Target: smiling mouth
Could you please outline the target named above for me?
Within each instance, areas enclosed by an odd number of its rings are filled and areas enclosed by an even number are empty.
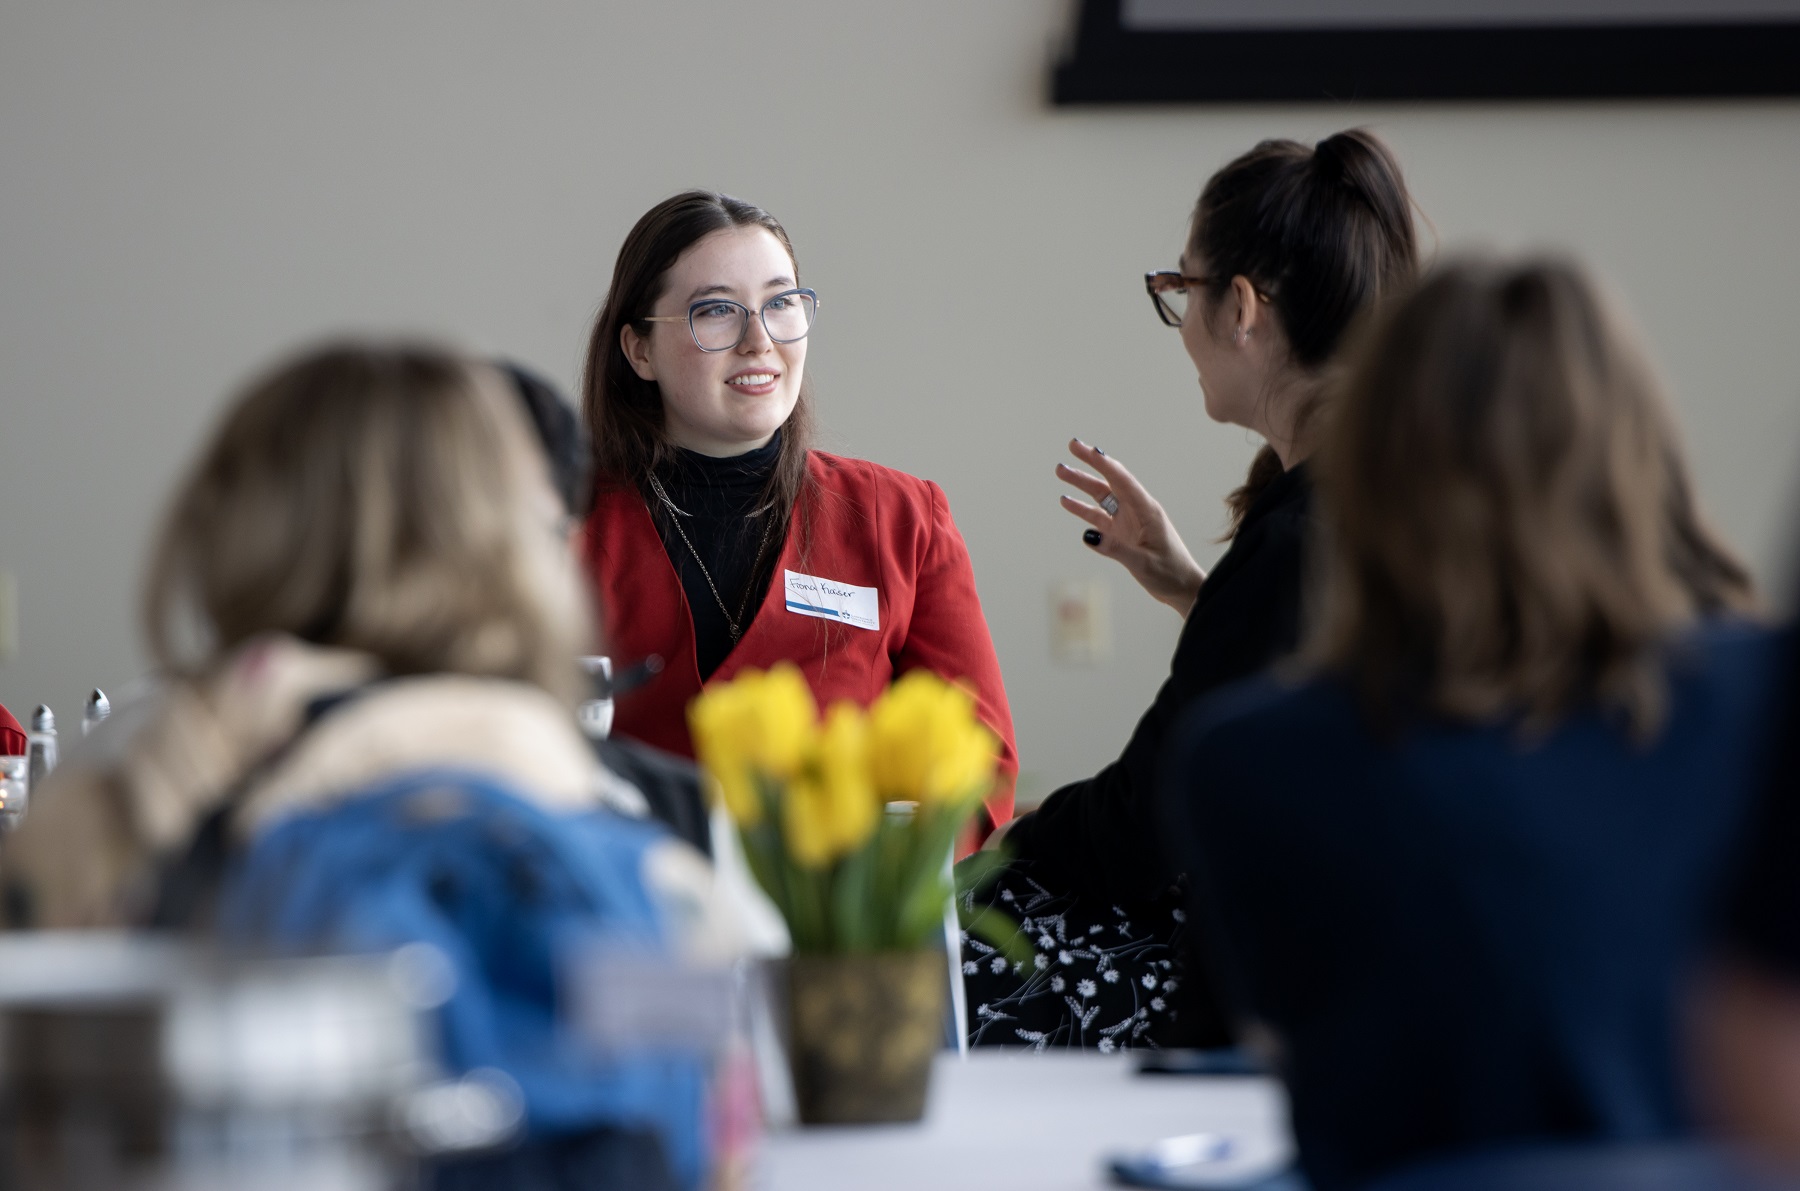
[[[754,372],[737,375],[727,380],[727,384],[743,388],[759,388],[771,385],[776,381],[778,374],[773,372]]]

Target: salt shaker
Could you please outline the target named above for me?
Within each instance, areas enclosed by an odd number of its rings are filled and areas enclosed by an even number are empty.
[[[108,717],[111,710],[110,701],[101,689],[95,687],[85,703],[82,724],[82,736],[87,736],[97,725]]]
[[[39,705],[33,713],[28,738],[28,788],[32,793],[37,790],[41,781],[56,767],[58,760],[57,732],[54,713],[47,705]]]

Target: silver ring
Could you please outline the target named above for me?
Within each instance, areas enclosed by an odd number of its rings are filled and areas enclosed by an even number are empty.
[[[1098,501],[1100,506],[1109,516],[1116,516],[1119,510],[1119,505],[1114,495],[1109,493]]]

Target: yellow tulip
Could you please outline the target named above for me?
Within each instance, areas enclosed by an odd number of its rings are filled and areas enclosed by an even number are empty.
[[[862,712],[851,703],[838,703],[831,708],[812,753],[788,785],[783,803],[783,830],[789,853],[802,868],[821,868],[858,849],[869,839],[881,819],[881,802],[869,777],[867,758],[867,728]]]
[[[883,799],[915,801],[924,804],[957,802],[984,794],[991,782],[998,753],[998,739],[976,719],[974,699],[968,691],[927,671],[917,670],[907,673],[877,700],[870,713],[870,759],[874,782]]]
[[[749,769],[742,766],[728,767],[720,764],[716,758],[710,761],[702,759],[704,776],[710,781],[708,787],[714,798],[723,802],[732,821],[742,827],[753,827],[762,819],[762,804]]]
[[[821,728],[815,701],[802,673],[788,662],[764,672],[745,671],[732,681],[708,687],[688,710],[697,755],[732,819],[743,828],[757,825],[765,813],[764,789],[778,793],[781,834],[795,863],[808,868],[826,867],[864,845],[879,825],[884,801],[899,800],[952,807],[975,801],[990,789],[999,750],[998,738],[977,720],[972,693],[925,670],[909,672],[880,697],[866,716],[852,704],[834,705]]]
[[[738,723],[744,716],[744,702],[740,692],[727,684],[708,690],[690,705],[689,718],[697,759],[710,781],[710,787],[724,804],[733,821],[744,827],[754,826],[762,817],[762,805],[747,758],[737,749]]]
[[[780,784],[795,774],[811,750],[817,731],[817,707],[805,678],[792,663],[781,663],[766,672],[746,670],[732,681],[708,687],[689,707],[689,720],[698,759],[709,774],[734,821],[748,827],[761,820],[762,807],[756,784],[758,775]]]
[[[992,786],[999,753],[999,739],[982,724],[971,719],[959,731],[933,766],[921,800],[926,803],[974,800],[984,796]]]
[[[810,750],[817,732],[818,710],[812,691],[798,667],[783,661],[762,675],[754,690],[758,711],[758,746],[752,754],[756,764],[767,774],[779,780],[796,772]]]

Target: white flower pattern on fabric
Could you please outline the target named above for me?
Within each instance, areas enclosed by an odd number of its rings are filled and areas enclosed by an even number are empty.
[[[1029,1046],[1032,1050],[1090,1048],[1106,1053],[1158,1045],[1158,1030],[1175,1029],[1178,1005],[1159,993],[1181,973],[1169,959],[1184,933],[1169,915],[1169,901],[1186,894],[1172,888],[1158,903],[1133,907],[1136,914],[1151,925],[1140,931],[1122,906],[1090,907],[1072,894],[1053,893],[1019,870],[1009,868],[979,900],[968,890],[957,895],[965,926],[975,923],[988,907],[1000,908],[1012,920],[1007,927],[1032,955],[1031,963],[996,964],[997,951],[970,934],[964,946],[964,962],[975,960],[975,971],[967,976],[970,1002],[980,1004],[970,1024],[971,1045]]]

